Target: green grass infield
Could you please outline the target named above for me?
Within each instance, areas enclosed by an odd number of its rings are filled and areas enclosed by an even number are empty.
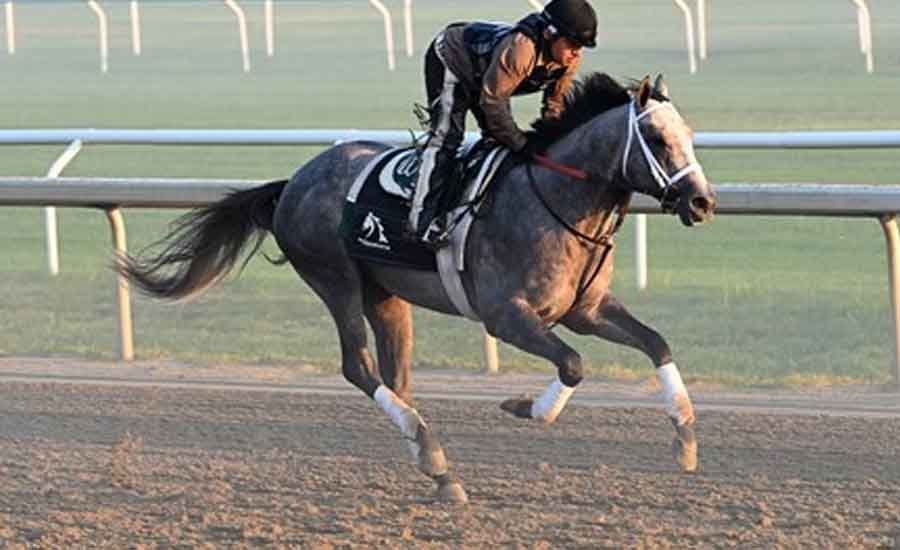
[[[447,22],[472,19],[515,20],[530,9],[526,0],[485,2],[420,0],[414,3],[415,55],[406,57],[400,3],[393,2],[397,68],[388,72],[381,16],[364,1],[278,1],[275,56],[265,56],[262,1],[247,2],[252,71],[242,72],[236,21],[220,2],[141,1],[143,55],[132,55],[128,3],[108,2],[110,45],[109,72],[100,73],[96,18],[83,2],[16,1],[17,53],[0,52],[0,128],[411,128],[411,104],[422,100],[421,55],[431,36]],[[618,237],[615,294],[640,318],[665,335],[687,380],[758,385],[884,383],[890,379],[893,353],[884,244],[880,228],[874,220],[719,216],[710,226],[687,230],[671,217],[649,217],[649,290],[640,293],[635,286],[632,220]],[[876,73],[867,75],[859,46],[853,4],[818,0],[735,2],[712,5],[709,58],[695,75],[689,75],[682,16],[671,1],[594,1],[601,19],[599,46],[585,54],[584,70],[602,70],[620,78],[665,73],[674,101],[696,131],[900,129],[900,7],[892,0],[871,0]],[[47,275],[42,209],[0,207],[0,307],[0,355],[116,358],[115,304],[108,229],[102,212],[74,209],[59,209],[61,275]],[[339,349],[333,324],[325,308],[289,268],[271,266],[260,256],[244,272],[192,303],[172,306],[137,298],[133,305],[137,356],[210,364],[233,362],[311,365],[329,373],[339,368]],[[88,146],[64,172],[69,176],[285,178],[320,149],[307,147]],[[698,152],[707,174],[714,182],[792,182],[900,184],[900,152],[893,150],[843,151],[702,151]],[[480,368],[480,328],[472,323],[416,310],[416,365]],[[651,377],[653,367],[639,352],[559,331],[583,355],[591,375],[616,378]],[[62,146],[0,146],[0,174],[43,176]],[[138,250],[160,237],[179,211],[126,211],[130,250]],[[548,363],[501,344],[501,369],[553,369]],[[516,116],[523,126],[537,113],[536,97],[514,100]],[[278,254],[271,239],[264,250]]]

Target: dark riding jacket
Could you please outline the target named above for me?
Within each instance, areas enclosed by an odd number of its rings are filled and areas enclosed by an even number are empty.
[[[526,136],[517,126],[511,112],[510,100],[512,96],[543,91],[542,118],[554,118],[559,116],[564,106],[564,98],[571,86],[578,69],[579,61],[567,67],[552,59],[549,41],[544,38],[544,31],[550,23],[540,14],[535,12],[513,25],[480,22],[452,24],[445,29],[441,40],[436,41],[437,54],[445,65],[477,99],[483,115],[484,132],[516,152],[525,146]]]

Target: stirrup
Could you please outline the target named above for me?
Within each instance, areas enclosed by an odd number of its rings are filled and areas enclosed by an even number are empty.
[[[449,234],[446,230],[441,215],[432,221],[422,235],[419,240],[425,246],[435,251],[449,245]]]
[[[428,234],[420,239],[419,243],[425,247],[435,252],[448,246],[450,243],[448,235],[444,234]]]

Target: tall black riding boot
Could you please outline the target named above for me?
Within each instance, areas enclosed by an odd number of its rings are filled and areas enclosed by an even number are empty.
[[[444,233],[443,212],[444,197],[447,191],[448,177],[452,170],[453,156],[452,151],[439,150],[434,157],[434,164],[428,177],[427,184],[427,192],[422,202],[422,207],[419,213],[415,234],[418,240],[433,248],[440,246],[440,240]],[[419,185],[426,182],[419,181]]]

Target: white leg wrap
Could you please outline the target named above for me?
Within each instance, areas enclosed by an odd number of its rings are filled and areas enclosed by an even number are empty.
[[[569,387],[563,384],[559,380],[555,380],[533,403],[531,412],[532,418],[543,420],[547,424],[552,423],[557,417],[563,409],[569,399],[575,391],[575,387]]]
[[[419,460],[420,449],[416,439],[419,425],[425,426],[424,422],[416,410],[410,407],[405,403],[391,390],[384,385],[380,385],[376,390],[373,397],[376,402],[388,415],[399,429],[407,440],[409,444],[410,451],[415,461]]]
[[[694,419],[693,408],[685,386],[676,365],[670,362],[656,369],[657,377],[661,385],[667,413],[678,425],[682,425],[692,422]]]

